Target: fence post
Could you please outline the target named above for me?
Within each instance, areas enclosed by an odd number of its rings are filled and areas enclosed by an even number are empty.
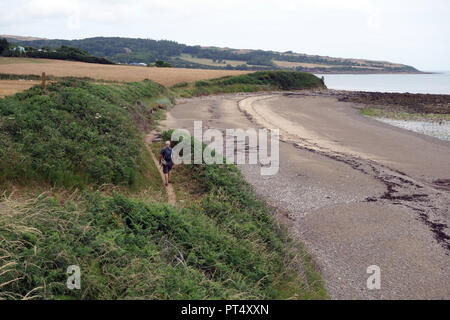
[[[46,76],[45,72],[42,72],[42,87],[43,91],[46,91]]]

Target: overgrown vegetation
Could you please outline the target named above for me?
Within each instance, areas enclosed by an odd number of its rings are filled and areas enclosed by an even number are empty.
[[[186,194],[196,192],[194,200],[174,207],[160,202],[160,196],[150,184],[161,185],[161,180],[142,141],[142,134],[152,128],[166,106],[170,106],[179,90],[193,90],[186,84],[181,84],[169,90],[149,80],[137,83],[100,85],[72,78],[49,85],[47,93],[37,87],[0,100],[0,189],[4,189],[0,204],[0,299],[284,299],[327,299],[319,274],[314,269],[312,261],[303,247],[289,238],[286,231],[278,225],[267,205],[257,198],[235,165],[191,165],[180,167],[184,174],[177,177],[194,185],[196,190],[185,190]],[[321,80],[304,74],[259,73],[248,77],[230,77],[206,81],[208,85],[196,84],[194,88],[205,87],[241,89],[246,86],[260,90],[266,88],[289,89],[309,87]],[[81,290],[70,290],[66,288],[67,268],[70,264],[81,267]],[[43,184],[46,192],[39,194],[27,187],[33,183]],[[103,189],[99,186],[105,183],[124,187]],[[27,192],[14,193],[18,185],[23,185]],[[171,132],[164,132],[161,137],[166,138]],[[55,189],[44,185],[61,186]]]
[[[136,126],[140,126],[145,129],[149,122],[152,110],[137,102],[140,99],[158,97],[166,91],[163,87],[150,81],[135,83],[108,85],[99,85],[77,80],[68,80],[49,85],[46,95],[39,86],[26,91],[0,100],[0,144],[0,184],[11,183],[26,183],[35,180],[68,187],[80,187],[84,185],[111,183],[117,185],[132,185],[143,178],[143,161],[142,156],[144,147]]]
[[[156,60],[154,65],[157,67],[171,67],[173,66],[169,63],[161,60]]]
[[[184,179],[194,180],[199,188],[195,192],[202,194],[199,199],[182,208],[176,208],[163,204],[128,198],[118,192],[109,197],[98,193],[69,194],[63,197],[51,197],[44,195],[21,203],[6,197],[0,204],[0,210],[7,213],[0,218],[0,234],[3,238],[2,261],[5,273],[0,276],[0,285],[5,284],[2,298],[91,299],[124,299],[128,298],[169,299],[322,299],[327,297],[319,275],[314,269],[311,259],[302,246],[293,242],[276,222],[264,202],[257,199],[237,168],[232,165],[186,165]],[[65,268],[74,264],[80,266],[82,273],[82,290],[67,290]]]
[[[2,239],[2,247],[0,283],[2,287],[0,298],[32,298],[59,299],[63,298],[98,299],[124,299],[128,298],[167,299],[282,299],[290,298],[319,299],[326,297],[319,275],[314,271],[309,257],[302,247],[296,247],[277,226],[264,204],[254,197],[235,167],[223,166],[212,168],[202,168],[202,176],[198,176],[204,183],[206,195],[199,204],[180,209],[163,204],[130,199],[120,194],[106,197],[97,193],[60,200],[43,196],[24,202],[16,202],[7,198],[0,202],[0,235]],[[66,267],[74,264],[80,266],[82,273],[82,290],[68,290],[65,285],[67,277]]]
[[[316,88],[326,88],[322,80],[312,74],[295,71],[283,71],[262,71],[236,76],[228,76],[220,78],[208,80],[203,80],[195,82],[191,87],[186,84],[175,85],[171,88],[183,97],[205,95],[219,93],[252,92],[267,90],[296,90]]]

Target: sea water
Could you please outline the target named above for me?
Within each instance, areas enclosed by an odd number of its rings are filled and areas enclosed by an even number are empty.
[[[325,83],[328,89],[358,91],[387,92],[408,93],[441,94],[450,94],[450,72],[442,72],[431,74],[322,74],[317,74],[317,76],[325,78]]]

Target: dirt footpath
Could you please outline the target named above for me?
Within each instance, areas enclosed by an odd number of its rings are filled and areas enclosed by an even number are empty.
[[[155,139],[155,134],[157,134],[153,131],[145,136],[145,141],[148,149],[154,163],[156,167],[157,167],[161,177],[163,184],[165,183],[165,179],[164,174],[160,165],[159,166],[159,162],[151,149],[150,145],[152,144]],[[168,203],[175,206],[176,204],[176,195],[174,190],[172,184],[170,184],[165,187]]]
[[[242,172],[258,193],[279,211],[279,218],[287,222],[293,235],[305,242],[317,262],[331,297],[337,299],[450,299],[450,235],[449,227],[450,193],[435,181],[450,179],[450,143],[397,128],[360,116],[352,103],[339,102],[335,97],[272,94],[214,96],[181,101],[168,115],[165,127],[193,129],[193,120],[203,120],[204,128],[279,128],[283,141],[280,145],[280,170],[276,176],[260,176],[260,165],[240,165]],[[381,268],[381,290],[369,290],[366,285],[367,267],[375,264]]]

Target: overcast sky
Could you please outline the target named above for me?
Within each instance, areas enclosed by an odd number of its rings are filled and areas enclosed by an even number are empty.
[[[5,34],[66,39],[78,39],[96,36],[115,36],[166,39],[192,45],[207,45],[280,51],[290,50],[301,53],[325,55],[336,57],[376,59],[409,64],[423,70],[450,70],[450,0],[275,0],[228,0],[224,1],[204,0],[152,0],[148,1],[130,0],[0,0],[0,34]]]

